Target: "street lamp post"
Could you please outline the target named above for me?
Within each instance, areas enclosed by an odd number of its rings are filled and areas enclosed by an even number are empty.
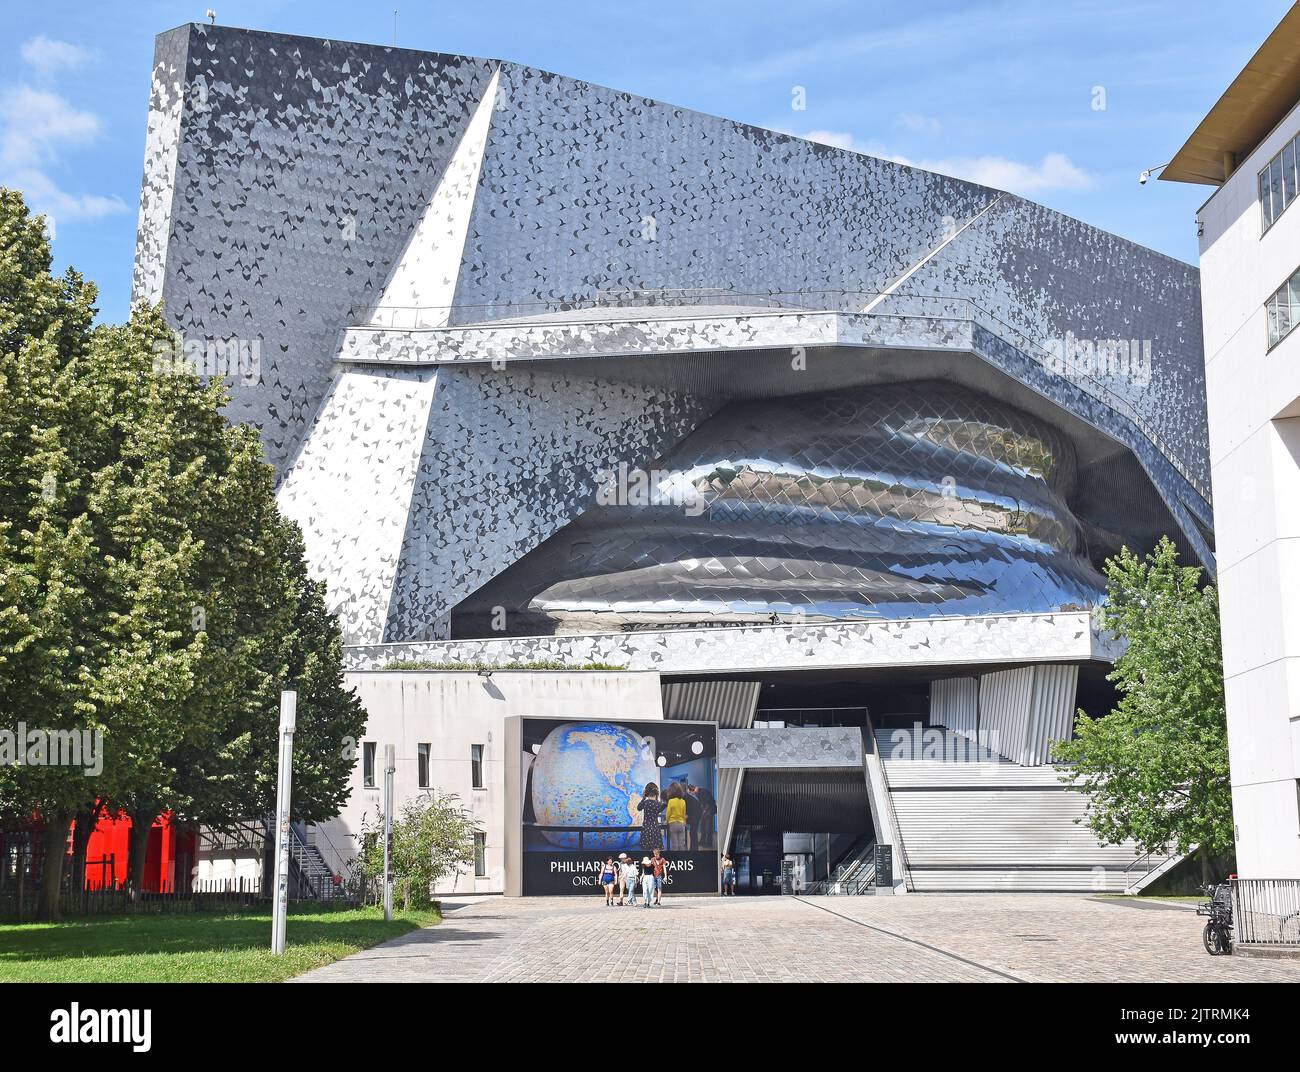
[[[285,953],[289,870],[289,851],[293,739],[296,722],[296,691],[282,691],[281,696],[279,735],[279,759],[275,835],[275,861],[272,950],[275,955]]]
[[[387,743],[384,753],[385,760],[384,783],[384,911],[386,921],[391,921],[392,917],[393,885],[392,856],[392,834],[395,762],[395,746]]]

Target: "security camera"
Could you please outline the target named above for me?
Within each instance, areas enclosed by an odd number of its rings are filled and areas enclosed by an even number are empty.
[[[1139,176],[1139,185],[1145,185],[1152,176],[1154,172],[1160,171],[1169,166],[1167,162],[1152,168],[1144,169]]]

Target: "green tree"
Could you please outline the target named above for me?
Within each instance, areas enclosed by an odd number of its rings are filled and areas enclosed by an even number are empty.
[[[0,712],[44,729],[95,729],[104,735],[104,770],[92,780],[79,769],[33,766],[0,768],[0,814],[24,821],[38,815],[47,829],[42,910],[54,917],[69,823],[80,816],[79,847],[99,805],[132,816],[131,879],[139,889],[149,828],[164,810],[180,821],[218,825],[269,813],[274,792],[279,691],[295,687],[300,693],[295,772],[295,815],[312,821],[333,814],[346,790],[352,745],[365,724],[358,700],[343,684],[341,640],[321,585],[308,578],[299,530],[277,513],[273,479],[255,428],[231,424],[221,412],[229,397],[220,378],[207,382],[185,363],[170,359],[176,342],[159,309],[139,307],[126,325],[93,327],[95,289],[71,271],[56,280],[41,219],[30,217],[19,193],[0,190]]]
[[[98,798],[120,792],[155,774],[157,748],[167,731],[163,713],[189,693],[206,638],[183,628],[175,606],[200,551],[188,534],[167,531],[165,520],[151,515],[167,456],[151,465],[135,464],[131,445],[148,432],[140,418],[151,388],[111,361],[113,334],[93,327],[95,288],[71,271],[55,280],[42,219],[30,217],[18,193],[0,190],[0,537],[0,710],[34,728],[64,731],[88,730],[102,732],[106,761],[102,777],[89,780],[82,769],[54,766],[9,767],[0,782],[5,811],[42,819],[46,832],[42,912],[57,915],[58,888],[69,822]],[[148,325],[134,323],[116,333],[137,342]]]
[[[1202,583],[1202,570],[1179,565],[1176,548],[1166,536],[1145,559],[1125,548],[1105,565],[1109,596],[1101,612],[1103,625],[1128,641],[1109,678],[1120,693],[1116,710],[1095,720],[1079,710],[1073,740],[1054,743],[1054,757],[1075,766],[1063,772],[1064,779],[1080,776],[1079,788],[1091,797],[1086,823],[1104,845],[1132,838],[1144,851],[1186,853],[1199,845],[1203,881],[1208,881],[1209,858],[1232,849],[1233,833],[1217,589]]]
[[[405,907],[425,908],[431,904],[433,885],[441,879],[472,865],[474,858],[474,834],[481,828],[454,794],[433,790],[405,801],[394,818],[392,860],[396,895],[401,897]],[[367,815],[362,822],[362,851],[357,862],[357,868],[371,890],[382,889],[384,853],[383,836],[384,817],[380,812],[372,822]]]
[[[242,688],[241,717],[228,719],[198,745],[185,742],[171,756],[178,793],[174,805],[178,816],[198,824],[221,828],[234,819],[257,818],[271,814],[275,805],[280,690],[292,687],[298,694],[298,721],[294,740],[292,813],[297,821],[318,822],[335,816],[347,796],[358,740],[364,732],[365,713],[357,696],[344,684],[342,638],[336,617],[326,608],[325,585],[308,577],[301,536],[296,525],[277,516],[265,521],[278,555],[277,591],[263,591],[261,600],[276,611],[260,639]]]

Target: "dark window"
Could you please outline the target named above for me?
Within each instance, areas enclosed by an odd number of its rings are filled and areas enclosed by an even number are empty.
[[[420,788],[430,788],[430,752],[431,744],[421,742],[418,746],[418,784]]]
[[[483,745],[474,743],[471,747],[472,781],[472,788],[481,789],[485,787],[483,765]]]
[[[486,877],[487,873],[486,862],[486,834],[478,831],[474,835],[474,877]]]
[[[375,766],[376,746],[375,742],[363,742],[363,787],[375,788]]]

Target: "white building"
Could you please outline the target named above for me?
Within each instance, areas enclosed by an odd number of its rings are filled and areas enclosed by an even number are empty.
[[[1210,184],[1219,187],[1199,211],[1202,299],[1211,466],[1238,871],[1245,878],[1300,878],[1300,572],[1300,331],[1293,330],[1300,322],[1300,208],[1290,211],[1300,189],[1296,140],[1300,133],[1300,10],[1293,7],[1160,175],[1162,179]]]

